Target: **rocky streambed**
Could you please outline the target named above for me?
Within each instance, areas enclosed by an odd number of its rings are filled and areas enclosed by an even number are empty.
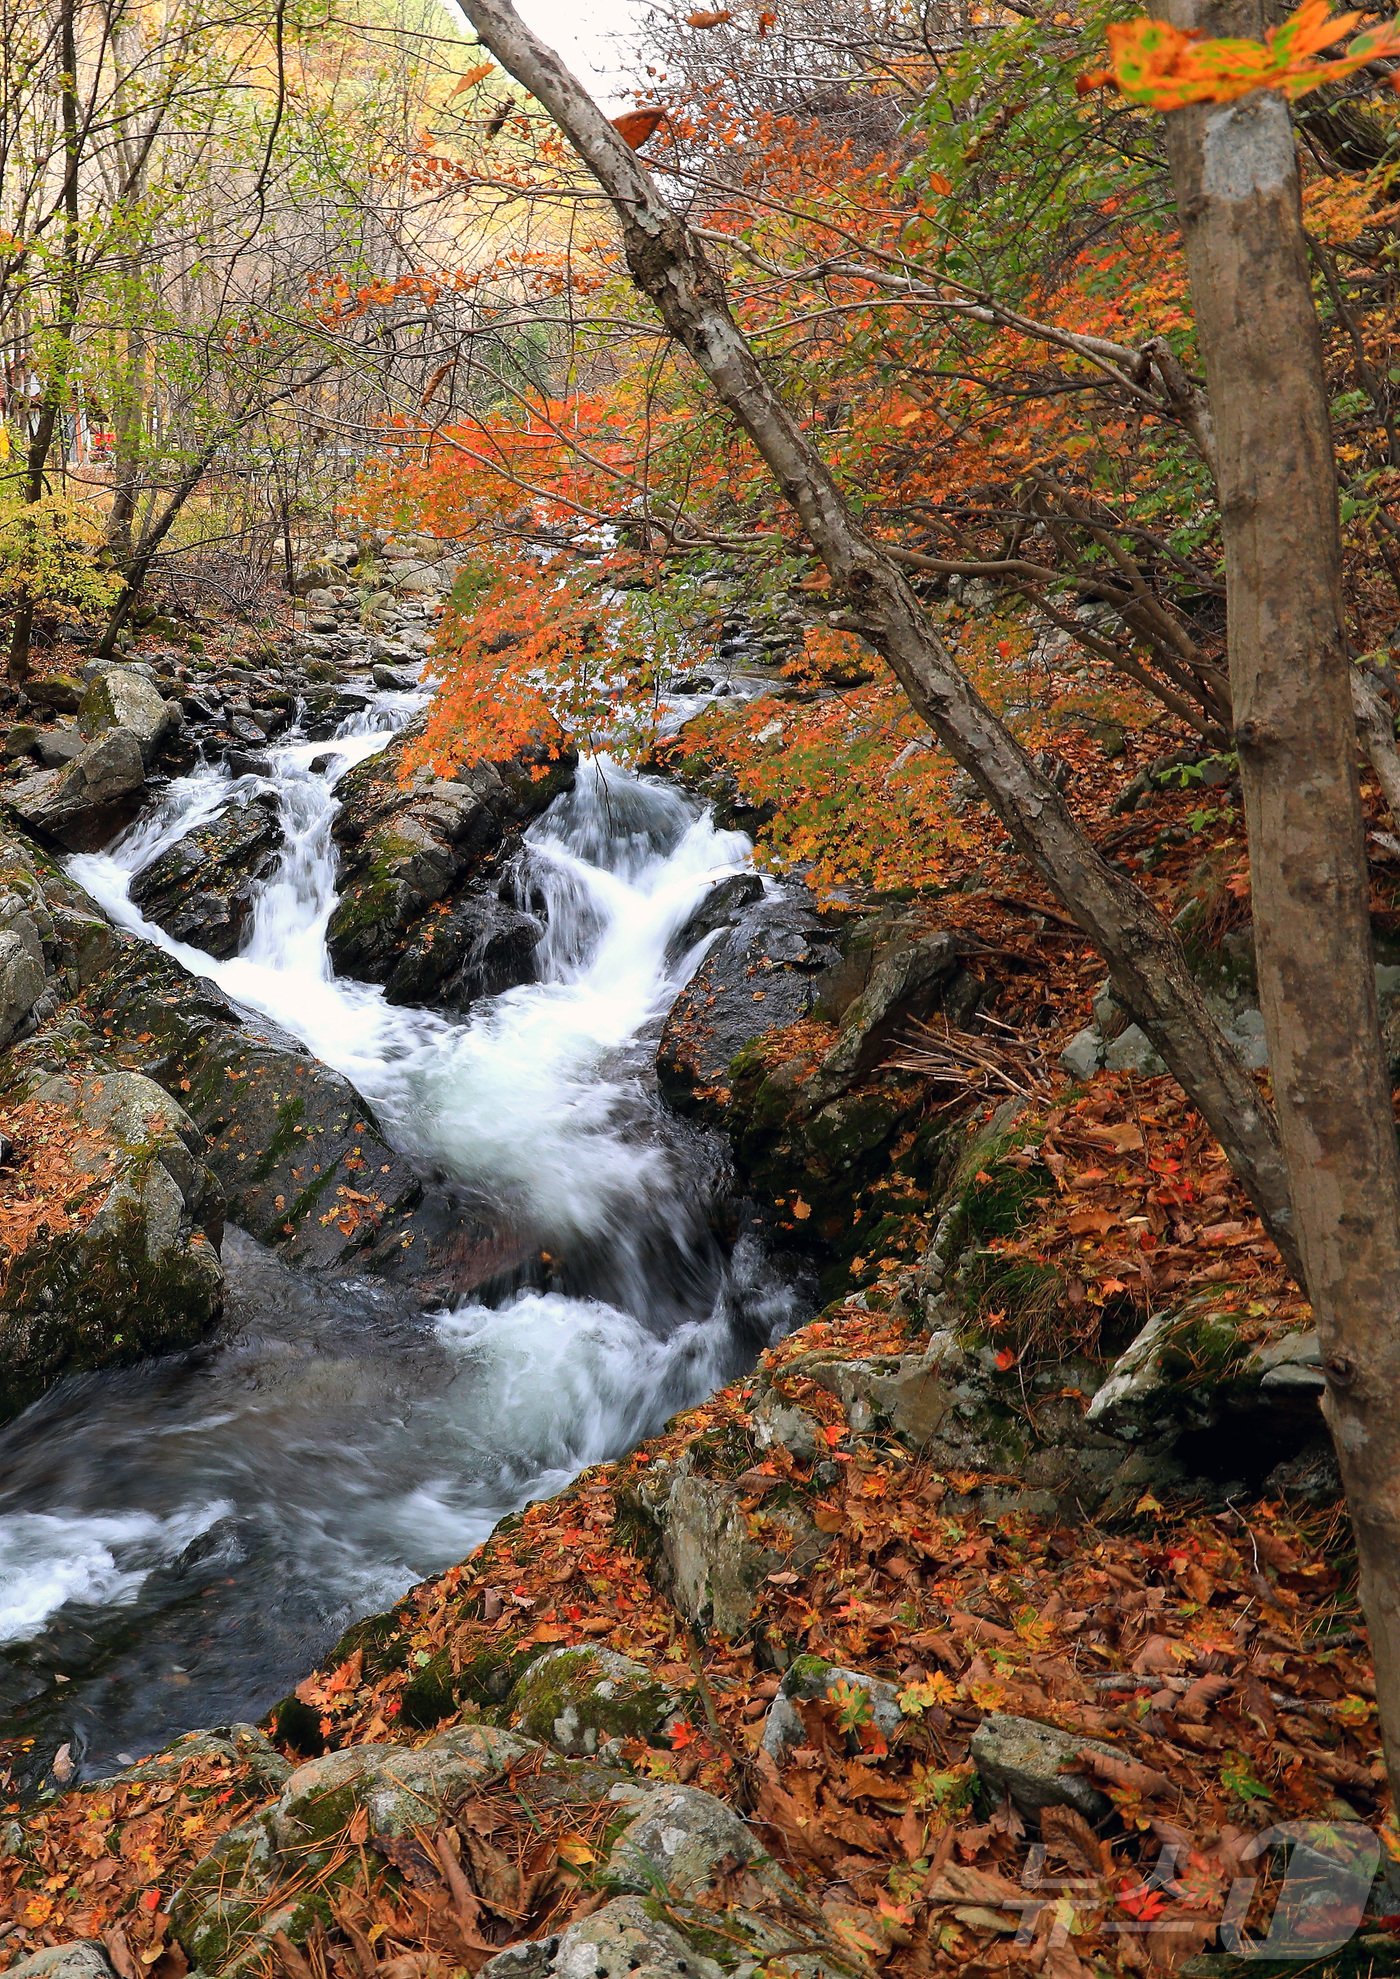
[[[0,1308],[4,1462],[0,1494],[0,1695],[13,1733],[100,1769],[189,1726],[272,1703],[346,1622],[468,1550],[507,1510],[629,1444],[723,1380],[798,1315],[802,1303],[741,1224],[722,1144],[664,1107],[651,1065],[668,1006],[723,922],[764,895],[747,843],[675,786],[539,744],[512,766],[468,765],[456,779],[400,779],[397,762],[423,703],[408,639],[424,606],[384,606],[373,642],[360,632],[355,594],[312,598],[312,638],[242,692],[181,679],[183,661],[114,663],[45,693],[10,752],[0,922],[9,1262]],[[93,780],[109,757],[130,771],[121,792]]]

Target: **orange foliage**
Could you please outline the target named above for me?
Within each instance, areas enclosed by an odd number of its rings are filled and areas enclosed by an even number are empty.
[[[1350,33],[1363,17],[1358,11],[1329,16],[1329,0],[1303,0],[1295,12],[1258,42],[1243,38],[1207,38],[1150,16],[1108,27],[1110,68],[1080,78],[1084,91],[1111,84],[1134,103],[1165,111],[1203,102],[1226,103],[1260,89],[1276,90],[1293,100],[1324,85],[1345,81],[1378,60],[1400,55],[1400,20],[1358,34],[1342,55],[1322,60],[1315,59]],[[1400,84],[1400,76],[1390,77],[1391,85]]]

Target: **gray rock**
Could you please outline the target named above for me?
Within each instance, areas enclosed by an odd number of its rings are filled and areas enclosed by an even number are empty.
[[[592,1756],[612,1740],[636,1737],[651,1740],[677,1711],[678,1699],[641,1664],[604,1647],[587,1645],[552,1649],[530,1664],[511,1689],[508,1705],[511,1725],[532,1738],[549,1742],[569,1756]]]
[[[270,1833],[279,1852],[297,1857],[331,1844],[359,1807],[368,1811],[371,1835],[388,1840],[427,1827],[431,1832],[483,1785],[500,1777],[510,1765],[540,1750],[533,1741],[488,1726],[470,1725],[441,1734],[417,1749],[383,1744],[350,1747],[310,1760],[291,1773],[270,1815]]]
[[[226,1832],[191,1872],[169,1902],[172,1933],[197,1971],[227,1975],[256,1971],[266,1962],[276,1930],[288,1928],[298,1935],[298,1916],[276,1902],[278,1864],[268,1814],[264,1812]],[[304,1923],[309,1926],[313,1913],[303,1912]]]
[[[82,1941],[46,1948],[7,1968],[7,1979],[114,1979],[113,1970],[100,1941]]]
[[[21,1030],[45,991],[47,979],[43,949],[38,928],[31,914],[20,910],[0,934],[0,1046],[8,1044]]]
[[[87,745],[82,737],[75,728],[56,728],[40,732],[36,745],[36,752],[41,763],[47,768],[65,768],[79,757]]]
[[[39,773],[4,791],[2,800],[14,816],[40,840],[73,851],[98,850],[136,817],[145,788],[145,769],[137,737],[123,729],[115,729],[85,747],[66,770]]]
[[[1091,1026],[1078,1032],[1060,1054],[1060,1063],[1074,1080],[1086,1081],[1102,1068],[1104,1063],[1104,1039],[1097,1027]]]
[[[663,1886],[672,1897],[690,1900],[713,1888],[731,1867],[751,1868],[775,1890],[791,1890],[790,1880],[772,1864],[751,1829],[726,1803],[697,1788],[673,1785],[657,1787],[640,1796],[636,1813],[614,1844],[607,1866],[608,1876],[621,1886],[646,1894]]]
[[[1132,1024],[1104,1047],[1104,1062],[1107,1069],[1147,1077],[1161,1076],[1167,1068],[1149,1039],[1138,1025]]]
[[[1076,1764],[1081,1753],[1088,1749],[1112,1759],[1118,1755],[1102,1741],[1070,1734],[1036,1720],[992,1713],[978,1727],[971,1739],[971,1755],[982,1783],[996,1796],[1008,1795],[1021,1814],[1035,1819],[1046,1807],[1067,1806],[1091,1821],[1099,1821],[1111,1811],[1111,1801],[1081,1772],[1066,1770]]]
[[[877,966],[866,988],[845,1011],[836,1041],[814,1079],[814,1097],[830,1098],[849,1089],[880,1062],[900,1031],[916,1019],[924,1017],[945,1000],[962,974],[959,945],[953,935],[939,932],[887,955]]]
[[[778,1694],[772,1701],[765,1722],[761,1748],[782,1766],[794,1750],[806,1742],[807,1733],[795,1704],[828,1697],[833,1686],[841,1682],[865,1693],[872,1706],[872,1722],[888,1741],[894,1737],[905,1719],[898,1703],[898,1687],[894,1682],[840,1666],[814,1656],[802,1656],[786,1671]]]
[[[721,1979],[722,1969],[713,1959],[699,1952],[668,1923],[652,1915],[646,1901],[631,1897],[614,1900],[563,1933],[549,1968],[555,1979]]]
[[[0,756],[7,762],[20,760],[36,751],[41,731],[32,723],[15,723],[6,733],[0,747]]]
[[[441,596],[451,589],[455,576],[453,566],[424,562],[399,562],[391,573],[391,580],[396,591],[402,595],[425,597]]]
[[[184,721],[179,703],[165,700],[155,685],[133,666],[110,666],[98,672],[90,681],[78,710],[78,726],[81,734],[93,740],[117,731],[126,731],[135,737],[145,766],[152,765],[162,746]]]
[[[797,1511],[785,1509],[770,1515],[774,1543],[753,1536],[737,1490],[726,1483],[694,1476],[685,1458],[652,1466],[636,1488],[637,1503],[654,1537],[657,1565],[675,1605],[687,1620],[732,1640],[750,1625],[760,1586],[768,1573],[790,1568],[802,1571],[815,1563],[830,1543]],[[787,1544],[776,1544],[780,1531]]]
[[[26,696],[34,705],[64,714],[76,714],[81,704],[85,690],[83,681],[69,674],[54,674],[34,678],[25,685]]]
[[[878,1426],[889,1429],[917,1450],[928,1445],[946,1422],[954,1404],[954,1385],[966,1371],[964,1358],[951,1333],[936,1333],[923,1353],[866,1360],[845,1360],[838,1357],[815,1356],[804,1359],[803,1371],[843,1402],[853,1433],[865,1435]]]
[[[764,898],[764,885],[757,873],[738,873],[724,877],[713,884],[672,941],[671,949],[678,959],[707,936],[733,924],[739,912]]]
[[[519,1941],[504,1948],[479,1969],[476,1979],[549,1979],[561,1941],[558,1935],[539,1940]]]

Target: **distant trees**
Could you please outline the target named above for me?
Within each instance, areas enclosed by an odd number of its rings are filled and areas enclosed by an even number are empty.
[[[136,7],[133,0],[0,0],[0,334],[13,452],[0,469],[35,511],[61,487],[102,518],[108,562],[121,579],[101,641],[110,650],[151,571],[243,533],[259,509],[270,554],[316,481],[347,481],[366,450],[365,423],[380,428],[419,404],[434,373],[441,402],[452,402],[452,359],[471,330],[476,303],[453,279],[472,260],[477,234],[455,187],[424,168],[428,122],[469,132],[471,97],[458,89],[473,52],[453,23],[428,0],[416,15],[370,5],[342,24],[276,0],[232,0],[215,14],[191,0]],[[26,675],[36,604],[15,613],[9,649],[12,678]]]

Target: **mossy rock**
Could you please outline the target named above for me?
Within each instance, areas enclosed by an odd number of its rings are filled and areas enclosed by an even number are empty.
[[[591,1756],[612,1739],[654,1739],[677,1708],[677,1697],[642,1665],[605,1648],[586,1646],[553,1649],[531,1663],[512,1688],[509,1700],[510,1724],[572,1756]]]

